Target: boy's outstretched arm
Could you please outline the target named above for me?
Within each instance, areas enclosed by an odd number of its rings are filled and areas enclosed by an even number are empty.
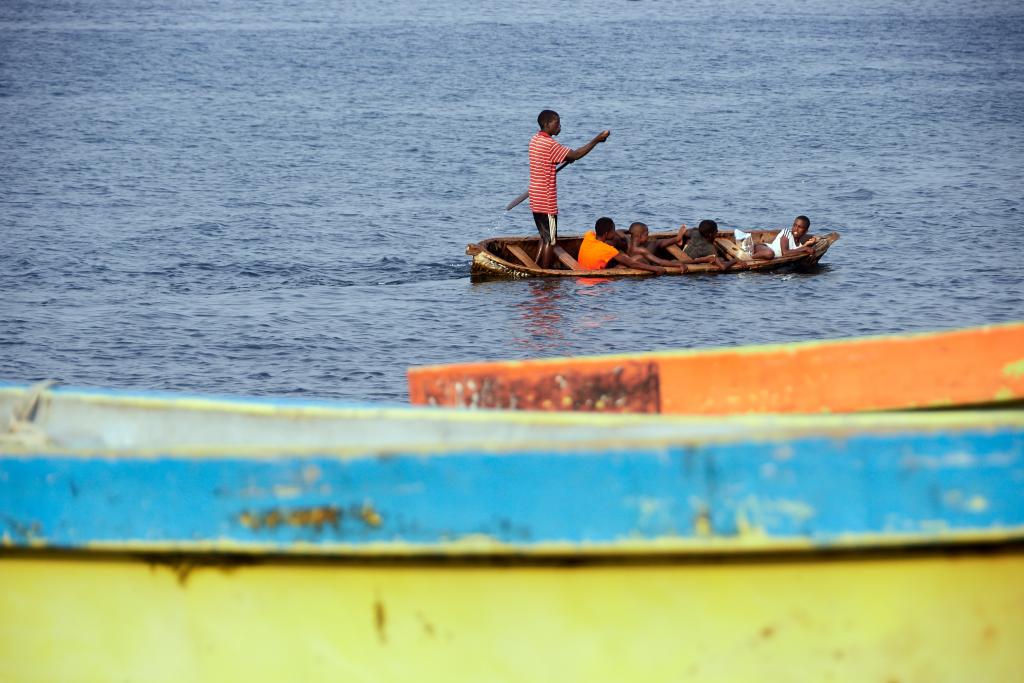
[[[616,263],[627,267],[660,274],[668,272],[670,269],[663,266],[648,264],[633,258],[625,254],[619,253],[611,259]]]
[[[661,239],[653,243],[652,251],[653,250],[661,249],[673,245],[682,246],[686,238],[686,233],[688,229],[686,225],[682,224],[678,232],[675,236]]]
[[[566,157],[566,161],[570,162],[574,162],[587,155],[596,145],[605,141],[610,136],[610,130],[605,130],[600,133],[582,147],[570,151]]]
[[[630,256],[640,256],[642,257],[651,263],[677,269],[681,262],[661,258],[654,255],[653,250],[649,250],[645,248],[638,248],[635,254],[631,254]]]

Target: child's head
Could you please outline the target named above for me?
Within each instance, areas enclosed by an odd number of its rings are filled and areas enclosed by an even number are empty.
[[[615,230],[615,225],[612,219],[608,217],[600,217],[595,224],[595,233],[598,238],[605,238]]]
[[[798,239],[802,238],[809,230],[810,222],[808,217],[804,215],[799,215],[794,220],[792,227],[792,234]]]
[[[718,233],[718,227],[716,222],[709,219],[705,219],[700,222],[698,226],[698,232],[704,239],[710,242],[716,238]]]
[[[560,118],[556,111],[550,110],[543,110],[538,116],[538,125],[541,130],[553,135],[560,133]]]
[[[629,228],[629,233],[634,245],[642,245],[647,242],[649,231],[648,226],[641,222],[633,222]]]

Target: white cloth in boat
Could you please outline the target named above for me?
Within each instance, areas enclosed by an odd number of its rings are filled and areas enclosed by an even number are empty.
[[[735,242],[741,251],[745,252],[745,256],[748,258],[752,258],[754,247],[753,237],[751,233],[746,232],[737,228],[733,230]]]

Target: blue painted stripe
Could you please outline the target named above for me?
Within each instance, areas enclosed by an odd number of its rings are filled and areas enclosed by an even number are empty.
[[[72,548],[97,543],[193,545],[226,542],[254,550],[294,551],[296,544],[312,544],[327,549],[364,547],[371,543],[441,550],[464,538],[484,535],[521,551],[551,543],[585,546],[672,540],[737,539],[752,529],[778,541],[804,541],[823,546],[849,542],[850,536],[915,535],[923,542],[942,542],[944,533],[1000,531],[1024,535],[1024,429],[1008,429],[950,434],[857,435],[846,438],[804,438],[783,443],[747,442],[681,446],[497,454],[393,455],[345,460],[328,456],[276,458],[73,458],[51,455],[0,458],[0,531],[13,546],[45,545]]]

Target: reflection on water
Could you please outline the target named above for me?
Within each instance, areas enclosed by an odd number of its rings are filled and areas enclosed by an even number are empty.
[[[577,343],[576,337],[584,330],[591,330],[611,325],[620,319],[619,313],[607,307],[616,303],[616,280],[612,278],[575,278],[541,278],[524,282],[528,298],[513,305],[518,309],[522,329],[527,335],[514,337],[512,341],[528,356],[532,353],[568,354]]]
[[[574,280],[577,287],[577,293],[582,295],[599,296],[602,292],[595,287],[602,285],[607,285],[611,282],[609,278],[588,277],[581,277]],[[592,287],[596,289],[588,289]]]
[[[529,297],[516,305],[523,323],[523,329],[529,335],[515,339],[517,344],[532,350],[550,348],[553,344],[563,341],[565,324],[562,297],[566,294],[562,278],[539,278],[527,282]]]
[[[574,331],[595,330],[603,328],[612,328],[621,317],[615,308],[622,304],[620,297],[616,296],[617,287],[628,286],[629,283],[613,278],[586,277],[574,279],[572,293],[582,305],[586,306],[586,310],[579,315],[579,319],[574,327]]]

